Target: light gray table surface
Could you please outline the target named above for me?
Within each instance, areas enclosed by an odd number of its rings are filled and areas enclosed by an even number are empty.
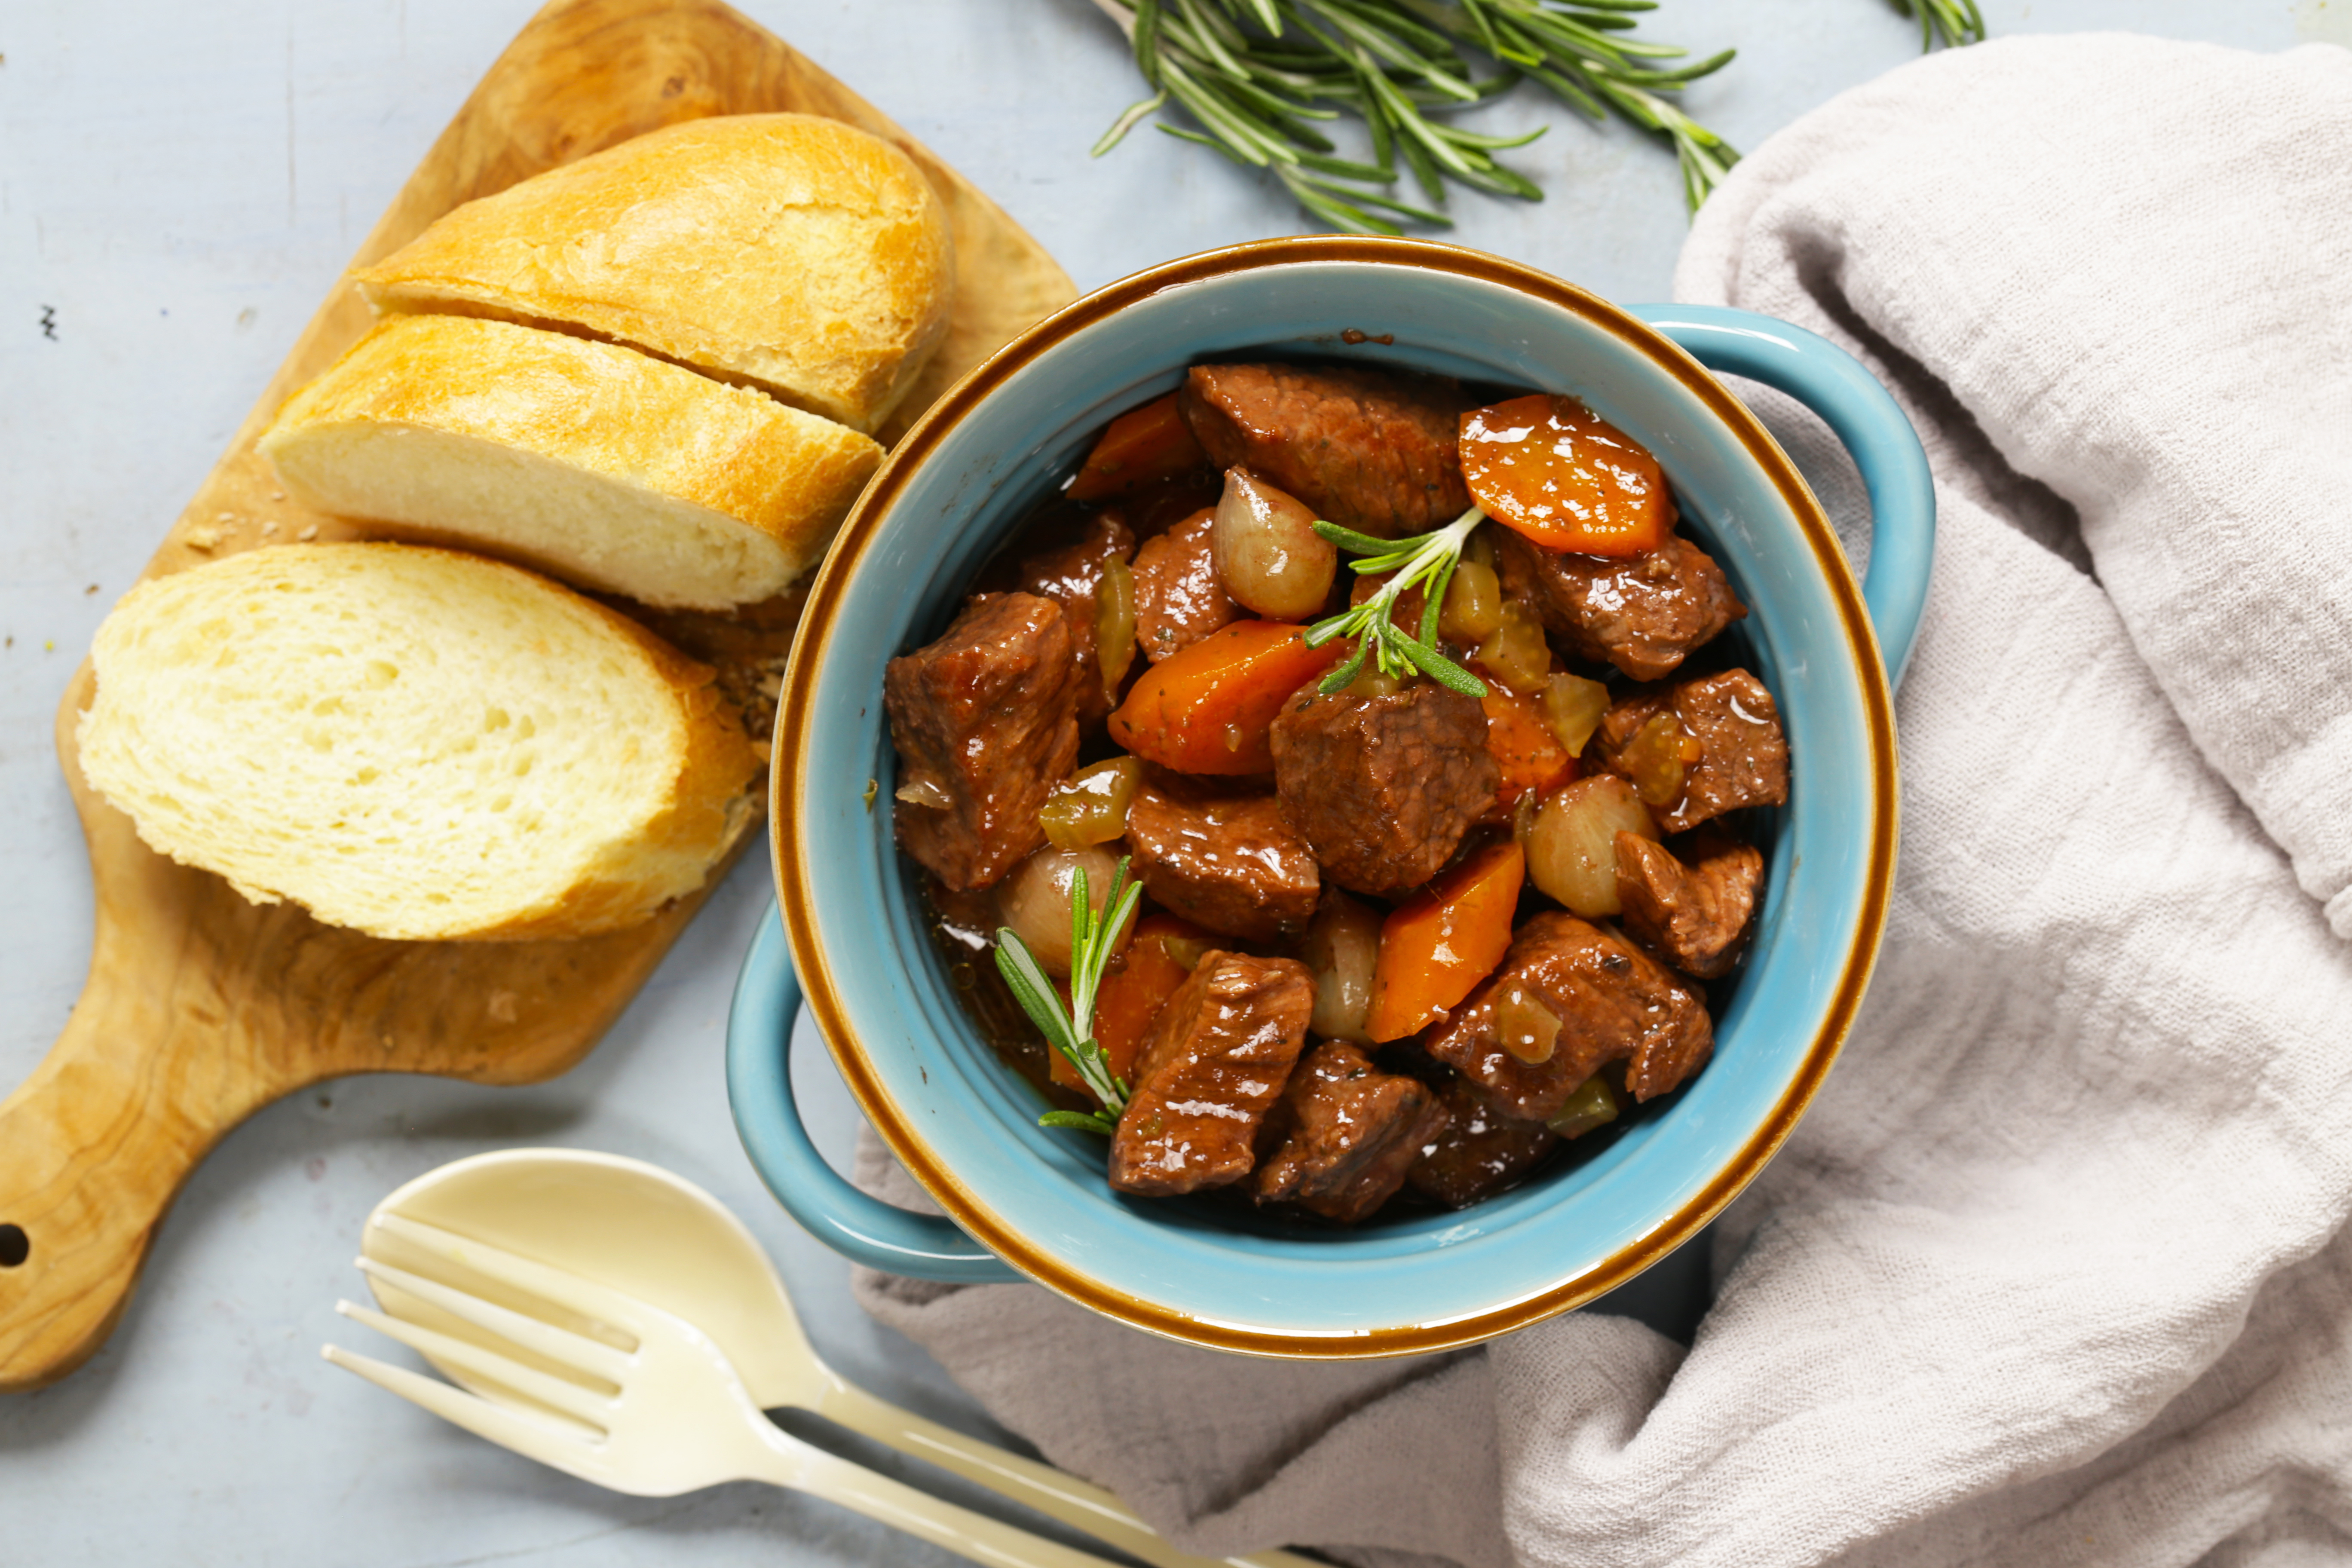
[[[848,1296],[846,1266],[799,1232],[758,1184],[727,1119],[720,1047],[734,967],[771,896],[764,854],[741,864],[588,1063],[547,1086],[500,1090],[400,1076],[350,1079],[279,1102],[229,1137],[196,1173],[161,1233],[135,1300],[104,1351],[58,1385],[0,1401],[0,1563],[360,1564],[956,1562],[825,1504],[747,1485],[665,1501],[614,1498],[488,1447],[323,1364],[324,1340],[383,1351],[331,1309],[362,1286],[350,1264],[362,1216],[394,1184],[465,1153],[530,1142],[612,1150],[668,1165],[731,1203],[782,1264],[820,1350],[858,1383],[970,1432],[1003,1436],[919,1350],[867,1322]],[[69,673],[376,216],[531,7],[528,0],[0,0],[0,1090],[31,1072],[68,1016],[88,963],[93,907],[79,832],[52,752],[51,719]],[[1086,149],[1139,88],[1114,30],[1083,0],[747,0],[743,8],[879,106],[1007,207],[1087,289],[1183,252],[1305,226],[1272,185],[1145,129],[1103,161]],[[1596,131],[1525,90],[1484,113],[1490,126],[1554,125],[1516,161],[1550,193],[1540,206],[1457,197],[1454,239],[1534,263],[1623,301],[1664,299],[1685,225],[1670,154],[1619,123]],[[1741,57],[1688,96],[1691,110],[1742,146],[1916,54],[1916,34],[1879,0],[1668,0],[1645,26],[1658,37]],[[2273,50],[2315,36],[2352,42],[2351,0],[1987,0],[1996,34],[2119,26]],[[856,1112],[818,1051],[802,1050],[802,1089],[827,1153],[845,1159]],[[971,1500],[919,1466],[898,1472]]]

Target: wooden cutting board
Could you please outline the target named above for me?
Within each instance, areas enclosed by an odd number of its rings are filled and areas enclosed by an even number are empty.
[[[64,1032],[37,1071],[0,1106],[0,1392],[31,1389],[69,1372],[99,1347],[124,1308],[158,1223],[192,1168],[230,1128],[268,1102],[329,1077],[375,1071],[428,1072],[496,1085],[541,1081],[576,1064],[633,996],[699,905],[689,899],[636,930],[581,942],[499,944],[394,942],[321,925],[290,905],[251,905],[215,876],[177,866],[144,847],[127,818],[91,793],[75,763],[74,722],[92,693],[86,662],[68,688],[58,717],[58,751],[86,834],[97,898],[96,940],[88,983]],[[948,205],[956,248],[958,293],[950,333],[886,440],[1002,342],[1076,295],[1065,272],[995,205],[886,118],[773,36],[711,0],[558,0],[538,14],[497,61],[360,248],[353,266],[382,258],[457,204],[673,121],[724,113],[793,110],[834,116],[890,141],[915,158]],[[330,295],[147,568],[152,577],[264,543],[357,536],[359,530],[283,499],[252,443],[286,396],[325,367],[371,324],[371,312],[347,280]],[[780,658],[798,609],[786,602],[734,625],[717,617],[672,618],[662,627],[740,683]]]

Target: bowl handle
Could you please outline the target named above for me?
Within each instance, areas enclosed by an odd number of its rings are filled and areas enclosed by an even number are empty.
[[[900,1275],[951,1282],[1009,1282],[1024,1278],[942,1216],[919,1215],[885,1204],[853,1186],[826,1163],[808,1136],[794,1099],[790,1074],[791,1038],[802,996],[776,907],[770,904],[739,975],[728,1029],[727,1074],[730,1109],[744,1148],[765,1185],[803,1229],[853,1261]]]
[[[1729,308],[1690,305],[1634,305],[1627,309],[1709,368],[1759,381],[1796,397],[1821,416],[1853,456],[1869,494],[1873,522],[1871,555],[1863,592],[1885,659],[1890,687],[1899,684],[1916,635],[1927,589],[1934,546],[1935,502],[1931,472],[1917,436],[1886,389],[1851,355],[1819,335],[1772,317]]]

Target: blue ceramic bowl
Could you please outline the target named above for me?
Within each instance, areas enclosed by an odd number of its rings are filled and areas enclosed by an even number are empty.
[[[1317,237],[1261,242],[1174,261],[1091,294],[1022,335],[952,390],[908,433],[869,488],[816,578],[780,704],[772,822],[781,909],[746,960],[730,1030],[730,1096],[747,1149],[779,1199],[812,1232],[858,1261],[908,1274],[971,1280],[1028,1278],[1145,1330],[1228,1350],[1286,1356],[1380,1356],[1468,1343],[1579,1305],[1627,1279],[1696,1232],[1753,1177],[1786,1137],[1831,1066],[1873,966],[1895,858],[1896,799],[1890,686],[1916,628],[1932,543],[1933,500],[1919,443],[1885,392],[1841,351],[1787,323],[1722,309],[1615,307],[1559,280],[1492,257],[1418,241]],[[978,1036],[926,933],[919,879],[892,843],[895,762],[881,700],[885,662],[939,634],[982,562],[1076,466],[1108,418],[1175,385],[1190,363],[1271,353],[1406,366],[1479,382],[1573,394],[1654,452],[1679,495],[1687,526],[1721,562],[1752,611],[1734,635],[1780,703],[1792,752],[1792,794],[1771,825],[1769,884],[1750,958],[1717,1025],[1717,1050],[1702,1075],[1590,1157],[1473,1208],[1348,1230],[1294,1228],[1225,1203],[1128,1200],[1108,1188],[1099,1139],[1036,1126],[1039,1100]],[[800,1126],[785,1068],[796,975],[840,1070],[875,1127],[952,1221],[879,1205],[826,1168]],[[1775,384],[1820,411],[1859,460],[1876,517],[1869,584],[1859,592],[1821,508],[1780,448],[1704,365]]]

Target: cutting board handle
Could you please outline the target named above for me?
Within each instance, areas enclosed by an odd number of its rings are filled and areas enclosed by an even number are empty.
[[[245,1113],[218,1098],[236,1079],[215,1052],[154,1049],[168,1024],[153,993],[105,993],[92,986],[40,1067],[0,1105],[0,1394],[32,1389],[68,1373],[101,1344],[127,1303],[156,1227],[185,1176],[217,1139]]]

